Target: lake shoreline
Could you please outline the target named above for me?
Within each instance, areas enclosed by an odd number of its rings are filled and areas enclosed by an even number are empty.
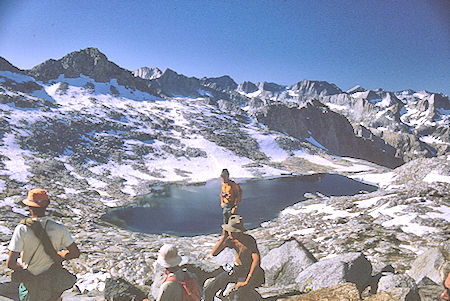
[[[107,213],[100,218],[105,221],[127,230],[153,234],[166,234],[178,236],[195,236],[213,234],[212,229],[205,226],[195,232],[186,232],[186,225],[198,220],[205,224],[209,218],[203,215],[214,215],[216,222],[221,222],[221,211],[218,200],[218,192],[221,184],[220,180],[213,179],[202,183],[189,183],[185,184],[173,183],[162,183],[158,185],[157,191],[137,199],[131,204],[124,206],[109,209]],[[372,192],[379,188],[338,174],[327,174],[319,173],[312,175],[286,175],[275,177],[236,179],[243,190],[243,199],[240,205],[238,213],[244,217],[246,229],[253,229],[260,227],[261,223],[267,222],[277,217],[282,210],[307,199],[304,195],[314,193],[328,196],[335,195],[354,195],[361,191]],[[181,227],[178,231],[173,225],[169,224],[166,229],[160,223],[169,222],[182,218],[190,212],[195,212],[190,219],[184,219],[177,224]],[[177,212],[173,216],[165,214],[175,209],[171,207],[176,207]],[[183,216],[177,216],[178,211],[183,211]],[[135,220],[152,221],[152,223],[146,222],[137,222]],[[258,210],[257,206],[263,206],[264,210]],[[195,214],[200,209],[202,214]],[[158,231],[153,228],[157,226]]]

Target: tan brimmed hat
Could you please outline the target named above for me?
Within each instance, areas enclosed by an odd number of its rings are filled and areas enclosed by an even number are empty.
[[[22,201],[22,203],[28,206],[33,207],[46,207],[48,206],[50,202],[47,194],[47,190],[39,188],[35,188],[28,191],[28,197]]]
[[[177,247],[171,244],[165,244],[160,249],[158,254],[157,263],[161,265],[162,267],[167,268],[178,266],[181,262],[182,258],[178,255],[178,252]]]
[[[242,218],[241,216],[237,215],[231,215],[229,218],[228,222],[227,224],[223,224],[222,227],[225,230],[231,232],[245,232],[246,230],[243,225]]]

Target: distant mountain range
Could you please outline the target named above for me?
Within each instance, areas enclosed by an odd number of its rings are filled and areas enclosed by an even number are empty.
[[[134,71],[127,70],[112,62],[95,47],[70,53],[58,60],[50,59],[28,70],[20,70],[0,56],[0,102],[2,115],[0,141],[14,138],[15,143],[23,150],[58,157],[65,156],[82,164],[92,161],[107,162],[115,157],[119,163],[130,148],[141,159],[153,153],[155,160],[172,155],[188,158],[211,157],[208,149],[211,145],[230,151],[239,158],[246,158],[246,164],[274,163],[274,158],[262,146],[256,135],[270,134],[278,147],[292,157],[300,150],[337,156],[359,158],[392,168],[416,158],[448,154],[450,147],[450,101],[448,96],[426,91],[400,91],[368,90],[358,86],[346,91],[327,81],[302,80],[290,86],[264,82],[253,83],[248,81],[238,84],[230,76],[194,78],[183,75],[169,69],[162,71],[157,68],[143,67]],[[205,142],[201,146],[182,142],[189,136],[200,135]],[[11,119],[12,114],[29,114],[28,109],[37,112],[33,118]],[[143,162],[139,169],[146,174],[164,174],[164,171],[150,170]],[[127,144],[129,139],[137,139],[140,145],[138,151]],[[177,173],[188,175],[191,171],[187,167]],[[249,128],[256,132],[249,134]],[[35,140],[43,139],[44,143]]]

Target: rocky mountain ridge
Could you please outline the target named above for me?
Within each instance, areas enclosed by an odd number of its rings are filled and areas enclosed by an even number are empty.
[[[313,98],[326,105],[332,110],[348,119],[354,130],[353,135],[364,140],[374,140],[374,149],[380,145],[379,140],[395,149],[395,153],[385,162],[360,154],[356,157],[393,167],[418,157],[429,157],[447,153],[450,148],[450,101],[448,96],[424,91],[416,92],[408,90],[397,92],[391,92],[380,90],[367,90],[358,86],[345,92],[335,85],[322,81],[303,80],[290,86],[286,86],[264,82],[257,83],[245,82],[238,85],[228,76],[213,78],[203,78],[187,77],[170,69],[161,72],[158,68],[143,67],[133,72],[124,69],[109,61],[98,49],[88,48],[80,51],[71,53],[58,60],[50,60],[24,72],[39,81],[57,80],[61,74],[66,78],[76,78],[81,75],[91,78],[97,82],[108,82],[115,78],[118,85],[145,92],[162,98],[179,97],[197,98],[240,115],[251,114],[264,106],[279,104],[289,107],[301,106],[307,101]],[[20,71],[3,59],[2,65],[4,70]],[[328,139],[318,140],[325,148],[332,149],[338,146],[327,144]]]
[[[58,60],[50,59],[24,72],[37,80],[45,82],[53,81],[57,80],[61,75],[67,78],[77,78],[83,75],[91,78],[97,82],[108,82],[113,78],[117,79],[118,84],[124,86],[129,87],[156,95],[158,93],[156,87],[154,87],[146,81],[135,77],[131,72],[120,67],[107,59],[107,57],[96,48],[88,48],[75,52],[70,53]]]
[[[395,156],[395,149],[391,146],[387,144],[381,139],[373,135],[364,135],[368,130],[362,127],[360,136],[355,134],[357,128],[352,126],[343,115],[334,112],[325,105],[314,99],[307,101],[297,108],[290,108],[284,105],[276,104],[265,106],[254,113],[257,119],[265,125],[274,130],[287,133],[291,136],[299,139],[311,137],[320,142],[327,150],[337,155],[365,159],[378,164],[388,166],[399,166],[404,162]]]

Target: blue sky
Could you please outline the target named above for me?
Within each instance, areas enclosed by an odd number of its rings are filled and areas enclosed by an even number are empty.
[[[427,90],[450,95],[450,0],[375,0],[333,1],[311,0],[299,1],[281,0],[265,1],[261,0],[187,1],[122,1],[0,0],[0,55],[19,68],[28,69],[50,58],[58,59],[70,52],[95,46],[119,66],[131,70],[144,66],[172,69],[187,76],[206,77],[229,75],[238,83],[245,80],[273,82],[290,85],[304,79],[323,80],[333,83],[346,90],[358,84],[369,89],[381,88],[391,91],[406,89]]]

